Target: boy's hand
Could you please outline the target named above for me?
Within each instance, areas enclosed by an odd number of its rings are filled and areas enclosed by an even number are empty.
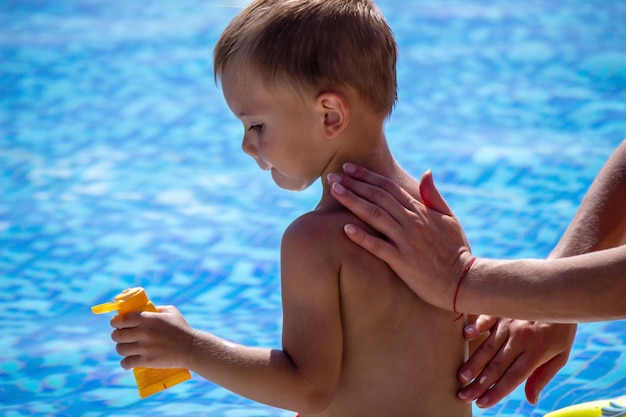
[[[118,353],[124,357],[121,362],[121,366],[125,369],[140,367],[161,368],[188,368],[186,360],[194,339],[194,331],[188,324],[178,310],[174,306],[158,307],[159,312],[136,312],[115,316],[111,321],[111,326],[117,329],[112,332],[111,337],[117,344],[116,349]]]
[[[532,404],[536,404],[541,391],[554,376],[567,362],[578,326],[570,324],[549,324],[519,320],[501,319],[489,316],[479,316],[475,323],[465,328],[465,337],[470,340],[475,339],[486,332],[490,332],[489,336],[475,351],[459,372],[459,379],[464,383],[471,382],[458,394],[461,400],[469,402],[475,400],[478,407],[485,408],[495,405],[525,380],[527,380],[525,390],[527,400]]]

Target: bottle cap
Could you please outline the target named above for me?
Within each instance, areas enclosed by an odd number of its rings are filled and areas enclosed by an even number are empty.
[[[149,300],[144,289],[140,287],[136,287],[134,288],[129,288],[123,291],[114,298],[113,302],[109,302],[91,307],[92,312],[95,314],[101,314],[115,311],[119,311],[121,313],[125,313],[138,310],[150,301]]]

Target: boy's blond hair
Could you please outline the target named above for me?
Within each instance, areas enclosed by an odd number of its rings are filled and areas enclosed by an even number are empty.
[[[258,72],[267,83],[278,82],[303,93],[316,94],[343,86],[352,87],[374,112],[386,115],[391,113],[397,97],[396,65],[397,47],[393,34],[379,10],[371,0],[256,0],[237,15],[221,35],[214,52],[214,71],[216,82],[227,70],[250,69]]]

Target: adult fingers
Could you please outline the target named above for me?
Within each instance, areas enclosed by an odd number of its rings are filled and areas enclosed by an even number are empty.
[[[414,199],[409,194],[396,184],[389,180],[368,171],[367,177],[372,176],[387,184],[389,189],[396,188],[393,194],[380,187],[345,176],[333,173],[328,175],[328,180],[331,185],[331,193],[335,199],[355,214],[359,218],[392,241],[397,246],[402,245],[406,237],[407,230],[414,234],[414,227],[428,223],[425,216],[427,208],[419,201]]]
[[[395,182],[384,176],[375,173],[358,165],[347,163],[344,167],[345,178],[353,182],[348,181],[347,184],[350,188],[355,187],[354,191],[371,201],[378,202],[379,199],[388,195],[396,201],[406,209],[412,210],[416,201],[422,203],[420,195],[413,196]],[[369,193],[375,192],[378,188],[386,193],[374,194],[371,200]]]
[[[500,401],[528,377],[526,392],[528,400],[532,403],[536,402],[539,393],[562,366],[566,363],[574,338],[576,329],[576,325],[553,325],[542,323],[519,320],[501,319],[488,339],[492,339],[494,334],[499,335],[506,335],[505,340],[498,351],[474,379],[471,384],[459,393],[459,398],[466,401],[477,398],[477,405],[481,407],[489,407]],[[494,342],[483,344],[477,351],[481,354],[494,351]],[[479,367],[486,357],[479,357]],[[470,364],[473,373],[475,368]],[[501,344],[496,340],[495,345]]]
[[[331,186],[331,194],[358,217],[387,238],[385,240],[352,224],[345,225],[344,230],[348,238],[385,262],[401,277],[411,276],[415,269],[415,253],[421,253],[427,249],[425,240],[421,238],[416,241],[421,251],[412,245],[412,235],[418,235],[413,227],[401,225],[408,221],[400,217],[393,217],[384,209],[363,199],[337,182],[333,182]],[[400,205],[397,201],[393,200],[395,205],[400,207],[399,210],[404,210],[403,216],[413,218],[407,222],[419,222],[418,214],[409,212]],[[382,194],[387,192],[378,189]]]
[[[347,188],[345,183],[350,183],[355,184],[357,181],[345,178],[341,178],[341,183],[339,183],[337,174],[329,174],[329,180],[331,183],[331,195],[358,217],[380,232],[387,235],[389,230],[393,230],[400,227],[398,221],[390,214],[390,210],[383,206],[378,204],[378,201],[385,201],[390,198],[384,195],[384,191],[380,189],[376,189],[370,193],[370,198],[377,200],[373,202],[353,192],[352,189],[360,187],[353,185],[352,188]],[[375,188],[365,184],[363,184],[364,187]],[[396,206],[399,203],[395,202]],[[392,212],[396,210],[391,209]]]
[[[528,379],[525,386],[525,392],[527,400],[534,405],[538,402],[539,395],[544,388],[567,362],[568,356],[566,355],[558,355],[546,363],[535,370]]]
[[[333,197],[350,210],[358,217],[367,223],[380,233],[386,236],[392,241],[396,241],[401,230],[400,225],[383,209],[363,199],[341,185],[335,182],[331,186],[331,193]],[[395,246],[379,237],[367,232],[361,228],[351,224],[344,225],[344,231],[351,240],[384,261],[390,263],[398,258],[399,254]]]
[[[559,355],[542,364],[547,358],[525,351],[511,364],[497,381],[487,390],[477,398],[476,405],[482,408],[487,408],[496,404],[518,387],[522,383],[526,380],[525,392],[527,400],[532,404],[536,404],[540,393],[547,384],[566,363],[567,357],[563,355]]]
[[[503,359],[494,359],[484,372],[490,374],[486,377],[492,381],[489,386],[483,386],[473,392],[473,396],[477,397],[476,405],[482,408],[487,408],[496,404],[509,394],[528,378],[528,369],[533,369],[538,365],[527,355],[523,355],[517,356],[509,365],[509,359],[505,358],[506,354],[505,351],[509,348],[505,348],[502,353]],[[500,367],[506,367],[506,371],[503,374]]]
[[[498,317],[486,315],[479,315],[473,323],[468,325],[464,329],[464,335],[467,340],[472,340],[476,339],[485,333],[493,329],[499,319]]]
[[[362,247],[387,263],[392,264],[397,261],[400,255],[397,249],[388,242],[378,237],[368,233],[358,226],[351,224],[344,225],[344,230],[347,236],[355,243]]]
[[[502,373],[502,369],[507,369],[516,358],[511,355],[509,351],[503,349],[509,336],[508,327],[497,325],[493,330],[489,336],[481,343],[459,371],[459,379],[464,383],[472,382],[460,391],[458,395],[460,399],[470,401],[480,397],[492,385],[497,381]]]
[[[440,194],[434,183],[432,172],[429,170],[422,175],[419,186],[420,194],[424,202],[425,206],[438,212],[446,215],[453,216],[453,212],[447,203]]]

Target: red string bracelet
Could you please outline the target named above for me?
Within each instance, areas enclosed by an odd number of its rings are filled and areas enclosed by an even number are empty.
[[[462,282],[468,274],[469,270],[476,260],[477,258],[476,257],[472,257],[472,258],[468,263],[464,269],[458,280],[454,296],[453,303],[453,312],[455,313],[459,313],[456,308],[457,301],[458,295],[460,288]],[[460,315],[453,321],[457,321],[463,317],[463,313],[458,314]]]

